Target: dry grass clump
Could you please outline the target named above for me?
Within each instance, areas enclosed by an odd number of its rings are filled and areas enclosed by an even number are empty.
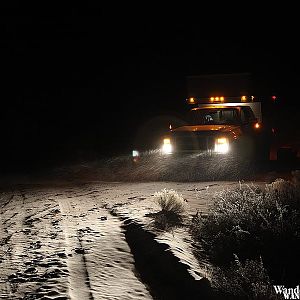
[[[154,216],[155,226],[159,228],[164,230],[172,228],[172,227],[181,225],[184,219],[186,210],[186,203],[183,197],[174,190],[172,189],[164,189],[154,194],[154,200],[158,205],[160,207],[160,211],[153,215]]]
[[[154,195],[155,200],[161,208],[162,212],[167,213],[174,213],[172,214],[180,215],[184,213],[186,204],[183,197],[176,192],[175,190],[169,189],[163,189],[162,191],[158,192],[157,191]]]

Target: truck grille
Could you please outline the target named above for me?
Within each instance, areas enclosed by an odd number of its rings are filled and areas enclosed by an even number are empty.
[[[175,151],[177,152],[184,151],[207,151],[212,150],[214,149],[215,139],[214,135],[209,134],[202,132],[173,132],[173,139],[172,139],[175,147]]]

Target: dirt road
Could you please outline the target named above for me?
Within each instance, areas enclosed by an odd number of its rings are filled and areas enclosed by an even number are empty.
[[[124,216],[147,223],[145,215],[158,209],[152,199],[154,193],[164,188],[173,189],[181,193],[188,203],[188,214],[193,214],[198,210],[206,212],[216,191],[236,186],[238,182],[207,182],[197,183],[155,182],[147,183],[91,182],[76,184],[22,184],[1,190],[0,203],[0,299],[7,299],[132,299],[146,299],[159,298],[159,291],[143,281],[145,277],[137,267],[135,259],[144,253],[137,253],[135,240],[124,228]],[[173,255],[178,256],[181,262],[192,265],[193,257],[186,245],[171,234],[165,233],[157,241],[174,246]],[[200,270],[195,270],[194,274],[203,275]]]

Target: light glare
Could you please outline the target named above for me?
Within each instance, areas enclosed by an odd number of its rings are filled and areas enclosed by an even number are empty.
[[[215,152],[219,153],[224,154],[228,153],[229,149],[229,145],[228,140],[227,138],[217,138],[215,144]]]
[[[165,144],[162,146],[162,150],[163,154],[172,154],[173,150],[173,148],[171,144]]]
[[[139,151],[135,150],[132,151],[132,156],[134,157],[138,157],[139,155]]]

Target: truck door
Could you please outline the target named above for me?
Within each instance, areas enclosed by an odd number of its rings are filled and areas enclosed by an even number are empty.
[[[250,107],[246,106],[242,107],[241,108],[241,114],[242,130],[244,134],[249,135],[253,135],[254,131],[254,126],[257,121],[257,119],[254,114]]]
[[[271,135],[269,131],[268,126],[264,126],[264,124],[260,124],[254,114],[250,107],[245,106],[241,108],[241,112],[242,128],[243,132],[251,141],[255,155],[258,159],[266,161],[269,160],[270,154]]]

